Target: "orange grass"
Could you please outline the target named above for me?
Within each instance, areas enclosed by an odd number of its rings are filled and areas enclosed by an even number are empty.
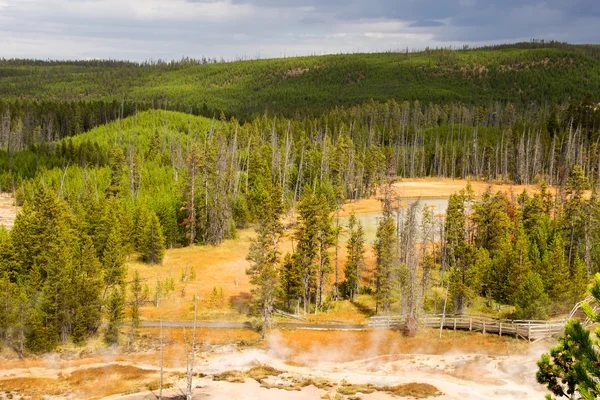
[[[153,304],[145,304],[140,310],[142,319],[151,320],[159,320],[162,314],[163,320],[193,320],[193,301],[195,293],[199,294],[198,309],[199,319],[210,320],[242,320],[246,319],[251,286],[245,272],[249,264],[246,260],[251,238],[254,234],[252,229],[238,231],[238,238],[225,241],[221,246],[197,246],[168,250],[162,265],[153,266],[136,262],[129,262],[129,279],[132,279],[134,272],[138,271],[150,290],[151,296],[150,300],[154,300],[157,279],[164,283],[166,278],[173,278],[176,288],[161,300],[158,308]],[[211,300],[214,288],[223,293],[223,302],[218,298],[216,304]],[[188,274],[188,282],[182,282],[182,274],[187,268]],[[195,275],[195,280],[189,279],[192,269]]]
[[[158,380],[158,375],[156,371],[146,370],[132,366],[118,365],[108,365],[104,366],[77,370],[67,375],[58,374],[58,378],[20,377],[0,380],[0,392],[9,393],[28,397],[32,399],[43,399],[49,396],[67,396],[75,398],[84,398],[89,399],[100,398],[117,394],[136,392],[156,387]]]
[[[72,388],[72,391],[76,398],[100,398],[116,394],[135,392],[157,387],[158,375],[157,371],[146,370],[132,366],[116,365],[109,366],[79,370],[73,372],[65,379]]]
[[[222,345],[242,342],[254,343],[260,339],[261,334],[250,329],[214,329],[196,328],[196,339],[197,343],[204,343],[212,345]],[[184,344],[184,332],[183,328],[163,328],[163,340],[165,343],[180,344]],[[150,336],[155,339],[159,338],[160,334],[159,328],[140,328],[140,334],[146,336]],[[192,329],[186,329],[187,341],[191,341]]]
[[[528,343],[517,339],[477,333],[445,331],[441,340],[438,331],[433,329],[422,329],[415,338],[403,337],[400,332],[388,330],[374,331],[304,331],[282,330],[273,335],[270,343],[272,352],[293,362],[308,362],[316,360],[322,361],[341,362],[352,361],[389,354],[407,354],[411,353],[430,354],[442,354],[453,351],[475,354],[497,355],[522,354],[528,350]]]

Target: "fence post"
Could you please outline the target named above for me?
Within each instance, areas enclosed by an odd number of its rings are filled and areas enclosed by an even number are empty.
[[[469,331],[472,331],[472,322],[473,318],[471,317],[470,316],[469,323]]]
[[[454,317],[454,331],[456,331],[456,317]]]
[[[501,338],[502,334],[502,322],[500,322],[499,325],[499,335]]]
[[[531,323],[529,320],[528,325],[528,341],[531,342]]]
[[[483,334],[487,333],[486,332],[485,319],[483,319]]]

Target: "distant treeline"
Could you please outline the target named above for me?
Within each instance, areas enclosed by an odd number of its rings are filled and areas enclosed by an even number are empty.
[[[600,96],[600,64],[597,45],[572,45],[555,42],[533,42],[465,50],[429,49],[419,52],[396,52],[365,54],[344,54],[218,63],[205,59],[195,60],[186,58],[178,61],[136,63],[112,60],[66,61],[0,60],[0,94],[5,101],[19,99],[50,101],[67,101],[98,100],[136,103],[199,114],[195,110],[206,108],[202,114],[234,116],[241,121],[248,121],[266,112],[292,118],[298,115],[315,117],[339,107],[359,105],[371,100],[384,103],[390,100],[442,104],[460,103],[485,106],[495,102],[515,104],[520,107],[532,105],[560,104],[582,98],[587,92]]]

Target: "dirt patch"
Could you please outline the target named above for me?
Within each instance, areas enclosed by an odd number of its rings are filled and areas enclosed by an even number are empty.
[[[290,77],[295,77],[301,75],[302,75],[307,72],[310,71],[310,68],[305,68],[297,67],[299,68],[294,68],[289,70],[285,72],[283,80],[284,79],[286,79]]]
[[[10,194],[4,193],[0,193],[0,226],[4,226],[5,228],[10,229],[14,226],[14,222],[19,209],[15,204],[14,198]]]

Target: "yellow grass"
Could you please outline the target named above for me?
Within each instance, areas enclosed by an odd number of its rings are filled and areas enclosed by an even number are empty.
[[[166,278],[172,278],[175,282],[175,289],[160,301],[158,309],[154,304],[147,304],[140,308],[142,319],[159,320],[162,314],[163,320],[193,320],[193,301],[195,293],[199,294],[198,307],[199,319],[210,320],[246,320],[251,286],[245,272],[249,264],[246,260],[251,238],[254,233],[251,229],[238,231],[238,238],[225,241],[221,246],[197,246],[168,250],[162,265],[153,266],[136,262],[129,263],[129,279],[132,279],[134,272],[138,271],[150,289],[151,297],[153,301],[157,279],[164,283]],[[211,302],[214,288],[216,288],[218,294],[223,293],[223,301],[218,297],[216,302]],[[182,281],[182,275],[187,269],[188,277],[187,283]],[[195,280],[190,278],[193,270]]]
[[[138,270],[150,290],[150,300],[154,300],[154,295],[157,279],[164,283],[166,278],[172,278],[176,284],[174,290],[160,300],[160,308],[149,302],[140,307],[142,319],[157,321],[162,317],[166,321],[193,320],[193,297],[198,292],[198,319],[216,321],[220,320],[237,321],[247,320],[252,287],[245,272],[250,263],[246,259],[254,229],[238,230],[238,237],[233,240],[226,240],[221,246],[198,246],[167,250],[163,265],[152,266],[134,261],[129,263],[129,280],[133,277],[134,271]],[[408,197],[446,197],[458,191],[466,186],[468,181],[426,178],[424,179],[400,180],[392,184],[397,195]],[[345,320],[349,322],[364,322],[368,314],[352,305],[343,303],[331,308],[328,313],[309,317],[313,320]],[[344,205],[341,216],[347,215],[352,212],[375,212],[381,210],[381,203],[377,196]],[[367,246],[366,267],[362,277],[363,283],[367,284],[375,261],[371,246]],[[293,229],[288,229],[280,245],[281,256],[293,251],[292,238]],[[491,186],[493,192],[498,190],[518,195],[526,186],[505,184]],[[339,282],[344,281],[344,266],[347,255],[345,244],[341,243],[339,247]],[[484,182],[471,182],[474,191],[478,196],[487,189],[488,184]],[[182,273],[188,270],[188,282],[182,282]],[[335,276],[333,272],[329,277],[330,287],[335,283]],[[530,186],[526,188],[531,192],[539,190],[539,186]],[[213,293],[215,288],[218,295],[215,300]],[[189,277],[193,271],[195,279]],[[219,298],[222,290],[223,298]]]

